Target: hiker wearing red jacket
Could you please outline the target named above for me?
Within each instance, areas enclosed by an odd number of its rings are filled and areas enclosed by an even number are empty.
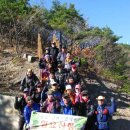
[[[81,85],[79,84],[78,83],[75,87],[75,102],[81,102],[82,100],[81,89]]]

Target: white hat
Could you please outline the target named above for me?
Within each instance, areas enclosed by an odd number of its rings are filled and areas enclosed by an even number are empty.
[[[104,100],[106,98],[102,96],[97,96],[99,97],[95,99],[100,100]]]
[[[66,90],[71,89],[72,89],[71,85],[66,85]]]
[[[51,58],[49,57],[51,56],[47,54],[46,56],[45,54],[45,59]]]
[[[70,53],[67,53],[66,56],[67,57],[71,56]]]
[[[56,83],[53,79],[51,82],[51,85],[56,84],[57,84],[57,81]]]

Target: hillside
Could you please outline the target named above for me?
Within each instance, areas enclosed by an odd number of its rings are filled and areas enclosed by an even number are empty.
[[[124,52],[128,54],[128,59],[126,60],[128,60],[127,64],[130,68],[130,45],[126,44],[119,44],[119,45],[123,50]]]
[[[45,7],[36,6],[32,6],[29,4],[29,0],[25,0],[23,1],[19,0],[15,1],[15,0],[5,2],[5,0],[1,0],[0,3],[0,22],[0,84],[1,103],[0,104],[0,116],[3,117],[0,121],[0,129],[11,130],[9,129],[15,130],[14,126],[17,126],[18,120],[17,112],[13,109],[14,97],[20,93],[19,86],[20,88],[20,82],[25,75],[28,68],[33,69],[35,74],[39,77],[38,58],[34,63],[30,63],[26,60],[22,58],[24,53],[28,53],[32,55],[36,55],[37,44],[38,38],[37,39],[38,33],[41,35],[42,43],[42,47],[45,51],[45,47],[50,45],[50,42],[55,41],[59,44],[65,45],[75,58],[79,58],[84,64],[79,69],[82,76],[82,81],[85,85],[84,84],[85,89],[88,89],[90,96],[95,104],[96,100],[96,97],[101,94],[105,96],[109,104],[110,97],[114,97],[117,102],[117,112],[113,117],[112,126],[112,130],[130,130],[130,74],[130,45],[122,44],[118,44],[119,37],[108,27],[98,28],[100,27],[90,27],[88,21],[76,9],[74,4],[62,4],[57,0],[52,1],[52,6],[49,10]],[[56,38],[53,37],[52,33],[57,34]],[[6,127],[5,124],[13,127]],[[3,107],[6,114],[3,113]],[[89,74],[93,74],[89,78]],[[8,95],[10,96],[3,96]]]
[[[0,53],[0,60],[1,58],[0,63],[0,93],[12,94],[14,93],[16,94],[18,89],[19,92],[20,82],[25,75],[28,68],[30,68],[34,70],[37,75],[39,74],[38,64],[37,62],[31,63],[27,62],[25,59],[18,57],[16,53],[15,54],[12,48],[11,49],[7,49]]]
[[[4,110],[6,113],[6,115],[2,115],[4,114],[0,112],[0,116],[2,116],[3,117],[0,128],[2,129],[11,130],[9,129],[13,130],[17,129],[18,118],[18,114],[16,110],[14,110],[13,105],[14,101],[14,97],[13,96],[17,95],[19,92],[19,83],[21,79],[25,76],[25,73],[28,68],[32,68],[37,75],[39,75],[38,62],[38,61],[33,62],[35,63],[29,63],[21,58],[16,58],[16,54],[13,53],[13,51],[7,49],[2,52],[4,53],[0,53],[1,55],[0,59],[1,59],[0,65],[1,65],[0,71],[1,75],[0,80],[1,87],[0,88],[2,102],[0,105],[1,110],[4,106]],[[104,81],[99,79],[99,80],[92,79],[91,83],[90,80],[91,79],[86,78],[85,74],[84,76],[85,88],[88,89],[90,97],[91,97],[94,102],[96,97],[101,94],[105,96],[108,102],[109,102],[110,97],[114,97],[116,99],[117,105],[117,111],[115,115],[114,114],[113,119],[111,123],[111,130],[115,130],[120,128],[120,130],[129,130],[130,126],[129,128],[130,115],[129,110],[130,112],[130,95],[129,95],[125,93],[120,93],[116,91],[118,87],[119,86],[110,82]],[[2,96],[3,94],[9,95],[13,95],[11,97],[6,96]],[[11,127],[7,127],[3,124],[5,124],[5,122]]]

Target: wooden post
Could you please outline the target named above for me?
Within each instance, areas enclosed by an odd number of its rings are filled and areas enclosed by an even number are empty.
[[[52,42],[55,42],[57,47],[59,48],[59,44],[60,44],[58,39],[57,39],[55,34],[53,34],[53,37]]]
[[[38,52],[38,57],[39,59],[42,58],[43,54],[42,44],[41,40],[41,36],[39,32],[38,34],[38,50],[37,54]]]
[[[42,34],[38,33],[38,47],[37,54],[40,61],[40,58],[42,58],[43,54],[42,44],[41,39],[41,35]],[[39,76],[42,83],[42,71],[40,69],[40,75]]]

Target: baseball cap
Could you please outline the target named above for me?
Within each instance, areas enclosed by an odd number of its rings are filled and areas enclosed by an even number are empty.
[[[51,85],[57,85],[57,82],[53,80],[51,81]]]
[[[26,88],[22,91],[25,93],[29,92],[29,90],[30,89]]]
[[[87,96],[88,95],[88,91],[87,90],[83,90],[81,93],[82,96]]]
[[[50,89],[47,93],[47,95],[53,95],[53,91],[51,90]]]
[[[47,54],[46,56],[45,54],[45,59],[49,59],[50,57],[51,56]]]
[[[72,89],[71,85],[66,85],[66,90],[71,89]]]
[[[61,96],[64,98],[69,98],[69,95],[66,93]]]

